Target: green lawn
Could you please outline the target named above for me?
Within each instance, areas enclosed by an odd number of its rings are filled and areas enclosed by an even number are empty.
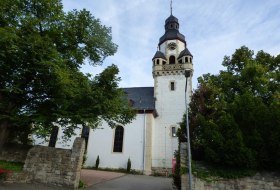
[[[10,162],[2,160],[0,160],[0,169],[6,170],[17,171],[22,171],[24,163],[14,162]]]

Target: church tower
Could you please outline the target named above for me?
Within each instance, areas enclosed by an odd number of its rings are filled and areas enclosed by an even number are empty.
[[[192,85],[193,61],[193,57],[187,47],[187,43],[184,35],[179,32],[179,22],[177,18],[172,15],[172,7],[171,9],[171,14],[165,21],[165,34],[159,39],[158,50],[152,59],[153,63],[154,92],[155,102],[155,107],[158,113],[158,117],[155,120],[155,125],[153,129],[152,164],[154,170],[172,168],[172,161],[174,152],[178,147],[178,140],[176,136],[176,132],[179,126],[178,122],[181,122],[186,109],[185,102],[185,89],[186,83],[185,70],[191,70],[191,75],[188,79],[187,83],[188,101],[191,94]]]

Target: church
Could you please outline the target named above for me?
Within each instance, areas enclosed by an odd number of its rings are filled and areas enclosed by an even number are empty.
[[[99,167],[118,168],[125,168],[130,157],[132,169],[143,171],[146,174],[150,174],[154,171],[161,172],[172,168],[172,161],[174,152],[178,147],[178,140],[176,136],[176,131],[179,126],[178,122],[181,122],[186,109],[185,98],[185,89],[186,83],[185,70],[189,70],[193,73],[193,57],[187,47],[187,43],[184,35],[179,32],[179,22],[177,18],[171,14],[165,21],[165,34],[159,39],[158,50],[152,59],[151,65],[153,69],[152,75],[154,80],[154,87],[145,87],[125,88],[123,89],[127,95],[130,103],[137,112],[136,118],[129,124],[125,126],[119,126],[112,130],[106,123],[93,130],[90,130],[88,141],[86,166],[94,166],[98,155],[100,159],[100,163]],[[187,81],[188,97],[191,95],[192,83],[192,77],[190,76]]]
[[[138,112],[135,118],[130,124],[124,126],[120,125],[113,129],[109,127],[106,122],[102,122],[97,128],[89,130],[86,137],[87,145],[85,167],[94,167],[98,156],[99,156],[99,167],[104,168],[126,168],[129,158],[131,161],[131,168],[142,172],[148,175],[154,172],[170,172],[172,165],[172,161],[174,158],[174,152],[178,147],[178,140],[176,136],[176,132],[182,119],[186,109],[185,97],[190,97],[192,87],[193,57],[187,47],[187,43],[184,35],[179,32],[179,20],[171,14],[165,21],[165,33],[159,38],[158,49],[152,59],[151,65],[153,69],[152,76],[154,80],[154,87],[143,87],[123,88],[129,100],[130,105]],[[75,137],[73,137],[65,143],[61,139],[62,132],[58,129],[55,147],[60,148],[71,148]],[[36,139],[35,144],[41,144],[46,145],[48,144],[40,141],[40,139]],[[75,134],[82,134],[82,129],[77,129]],[[190,76],[186,78],[185,71],[190,71]],[[187,83],[187,95],[185,95],[186,81]]]

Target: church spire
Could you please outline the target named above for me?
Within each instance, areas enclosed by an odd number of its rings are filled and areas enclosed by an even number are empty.
[[[170,0],[170,10],[172,16],[172,0]]]

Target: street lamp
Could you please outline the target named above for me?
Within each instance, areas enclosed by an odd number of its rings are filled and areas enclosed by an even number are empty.
[[[188,92],[187,87],[188,79],[191,75],[191,70],[186,69],[185,72],[186,81],[185,90],[185,95],[186,111],[186,132],[187,140],[188,156],[188,163],[189,179],[189,190],[192,190],[192,178],[191,161],[191,156],[190,139],[189,125],[188,116],[188,100],[187,95],[188,97],[187,92]]]

